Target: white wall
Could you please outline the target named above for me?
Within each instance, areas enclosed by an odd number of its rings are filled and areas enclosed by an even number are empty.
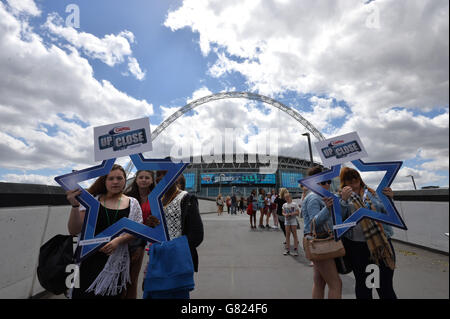
[[[200,199],[198,200],[199,204],[199,209],[201,213],[210,213],[217,212],[217,208],[215,200],[204,200]]]
[[[4,208],[0,209],[0,294],[0,298],[28,298],[44,290],[40,285],[36,277],[36,270],[40,246],[56,234],[68,234],[67,227],[67,223],[70,210],[70,206],[57,206],[53,207],[45,206],[36,206],[34,207],[24,207]]]
[[[449,202],[444,202],[395,201],[395,204],[405,223],[409,230],[405,231],[394,227],[394,239],[398,239],[407,242],[431,248],[449,253],[449,238],[443,234],[449,232]]]

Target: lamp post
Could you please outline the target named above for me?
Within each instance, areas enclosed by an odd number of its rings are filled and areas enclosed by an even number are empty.
[[[313,165],[313,161],[312,150],[310,137],[310,133],[308,132],[302,134],[303,136],[307,136],[308,140],[308,142],[310,158],[311,168]]]
[[[408,175],[405,177],[411,177],[414,187],[415,190],[417,190],[413,175]]]
[[[219,175],[219,194],[221,194],[221,188],[222,178],[225,177],[225,173],[224,175],[223,173]]]

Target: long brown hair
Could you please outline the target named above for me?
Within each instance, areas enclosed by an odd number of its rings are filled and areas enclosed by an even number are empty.
[[[347,185],[346,183],[350,182],[355,179],[359,180],[361,189],[365,187],[367,187],[369,191],[373,194],[376,192],[373,189],[368,187],[363,181],[358,171],[349,167],[343,167],[340,172],[340,187],[341,191]]]
[[[162,198],[162,202],[163,206],[165,206],[173,199],[173,195],[179,190],[178,183],[176,182],[174,183],[173,183],[171,187],[167,190]],[[156,176],[156,183],[159,183],[163,178],[166,175],[167,171],[163,170],[165,171],[157,171]]]
[[[109,173],[106,175],[102,176],[98,178],[97,179],[87,190],[91,195],[95,196],[105,194],[107,193],[106,184],[106,179],[109,174]],[[118,165],[119,164],[114,164],[110,172],[114,171],[115,170],[121,170],[123,174],[125,181],[126,179],[126,173],[122,166]]]
[[[153,171],[147,170],[138,170],[136,173],[134,178],[132,182],[126,189],[124,193],[128,196],[136,198],[139,202],[141,201],[140,197],[139,188],[136,181],[138,177],[141,172],[145,172],[150,173],[150,174],[152,178],[152,183],[149,187],[149,192],[150,192],[154,189],[155,185],[155,179]]]

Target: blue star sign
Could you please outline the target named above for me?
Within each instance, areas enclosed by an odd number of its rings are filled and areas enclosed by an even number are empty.
[[[386,173],[376,190],[376,192],[383,204],[387,213],[376,212],[366,208],[361,208],[356,211],[343,222],[341,208],[339,202],[339,197],[320,186],[319,183],[324,181],[331,180],[336,177],[339,176],[341,165],[332,166],[331,170],[327,171],[299,180],[299,183],[307,187],[307,188],[323,197],[329,197],[333,198],[332,216],[333,218],[335,240],[337,240],[351,228],[355,226],[360,221],[365,217],[397,227],[406,230],[407,228],[399,213],[393,203],[391,199],[386,196],[382,193],[383,189],[391,185],[403,162],[381,162],[365,163],[361,160],[355,160],[351,162],[359,171],[386,171]]]
[[[84,242],[77,251],[76,257],[77,261],[81,261],[102,247],[113,238],[125,232],[141,238],[153,243],[158,243],[169,240],[165,217],[163,213],[163,207],[161,201],[163,195],[177,179],[189,163],[174,163],[169,159],[146,159],[140,154],[134,154],[129,156],[133,163],[138,170],[165,170],[167,172],[163,179],[159,182],[148,196],[152,215],[156,217],[161,221],[159,225],[154,228],[136,222],[128,218],[122,218],[102,232],[94,236],[100,204],[91,194],[79,186],[79,182],[106,175],[110,172],[115,161],[115,158],[103,161],[100,165],[92,167],[61,176],[55,177],[55,181],[63,187],[66,191],[76,189],[82,189],[81,195],[76,198],[86,209],[85,217],[79,243]]]

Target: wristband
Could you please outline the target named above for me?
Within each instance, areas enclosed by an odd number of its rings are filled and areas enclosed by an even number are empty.
[[[80,205],[72,205],[72,208],[76,208],[80,207]]]

